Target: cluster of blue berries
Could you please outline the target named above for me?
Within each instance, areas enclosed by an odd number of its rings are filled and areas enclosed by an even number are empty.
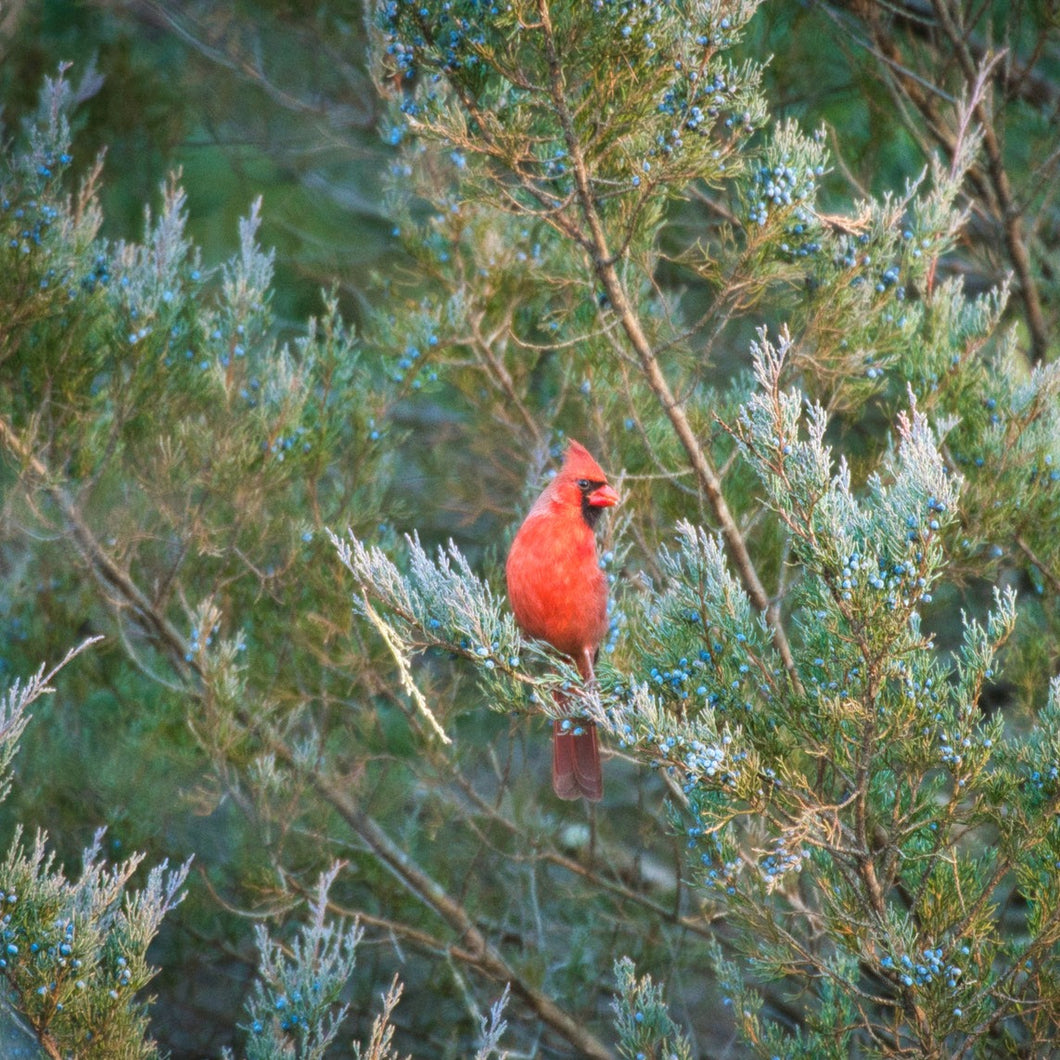
[[[307,433],[307,428],[299,424],[291,433],[278,435],[272,439],[262,442],[262,450],[272,456],[279,462],[284,462],[287,454],[297,447],[302,453],[309,453],[312,448],[311,442],[304,437]]]
[[[500,644],[499,640],[493,640],[490,645],[476,643],[466,636],[460,639],[459,646],[462,651],[472,654],[483,661],[483,666],[488,670],[494,670],[497,664],[496,660],[500,657]],[[518,655],[512,654],[504,658],[504,662],[511,670],[520,667],[521,661]],[[439,630],[443,624],[436,618],[432,617],[428,620],[427,627],[431,630]]]
[[[46,155],[42,161],[38,163],[35,172],[38,177],[47,180],[53,176],[56,169],[69,165],[72,161],[72,156],[68,153],[64,151],[57,156],[52,154]]]
[[[914,234],[911,230],[907,229],[902,232],[903,239],[909,246],[909,253],[912,258],[919,259],[925,250],[929,250],[935,245],[935,238],[930,234],[925,236],[918,240],[915,239]]]
[[[947,731],[941,731],[939,735],[939,757],[941,762],[955,771],[959,771],[965,761],[965,757],[974,747],[972,736],[955,734],[952,738]],[[984,745],[988,750],[993,742],[986,738]]]
[[[834,678],[825,679],[828,673],[817,673],[825,668],[826,660],[819,656],[812,660],[813,670],[805,678],[807,689],[810,693],[819,697],[826,693],[838,691],[842,687],[851,697],[856,697],[860,694],[863,684],[859,667],[855,666],[849,668],[843,673],[841,681]]]
[[[898,955],[897,959],[890,955],[884,956],[880,962],[881,967],[893,973],[901,984],[907,987],[926,986],[938,981],[943,982],[951,990],[957,989],[964,971],[955,963],[948,962],[943,949],[939,947],[927,947],[912,957],[904,953]],[[960,955],[969,956],[970,950],[966,944],[960,947]],[[955,1015],[961,1015],[960,1009],[956,1009]]]
[[[70,974],[76,975],[83,967],[83,961],[74,955],[75,927],[73,919],[60,917],[53,922],[50,929],[43,929],[39,938],[30,939],[24,929],[11,927],[12,916],[8,910],[0,919],[4,929],[0,933],[0,969],[6,970],[21,964],[30,968],[34,977],[46,975],[50,981],[37,987],[36,994],[41,999],[53,996],[58,989],[60,980]],[[16,892],[0,893],[0,905],[9,909],[19,900]],[[82,978],[74,981],[75,990],[84,990],[88,986]],[[55,1002],[56,1011],[62,1011],[63,1002]]]
[[[924,557],[922,551],[916,550],[911,558],[892,560],[883,555],[864,554],[854,551],[846,558],[838,576],[838,588],[841,601],[851,601],[854,593],[866,587],[877,593],[886,593],[885,603],[888,609],[893,610],[900,606],[907,607],[917,599],[929,604],[932,599],[922,567]],[[921,527],[915,517],[910,516],[907,524],[909,542],[919,542],[939,527],[935,518],[930,519],[926,527]]]
[[[1055,764],[1049,767],[1044,773],[1038,769],[1031,771],[1029,778],[1030,783],[1037,791],[1052,795],[1057,789],[1057,783],[1060,778],[1060,768]]]
[[[388,40],[385,50],[386,54],[391,57],[399,77],[405,80],[411,80],[415,74],[415,53],[413,47],[394,36]],[[396,4],[390,6],[396,9]]]
[[[729,895],[734,894],[736,880],[741,869],[741,862],[737,859],[733,859],[723,862],[720,867],[715,867],[714,860],[709,853],[704,853],[701,857],[701,863],[706,871],[703,878],[707,888],[722,891]]]
[[[594,11],[599,12],[607,12],[618,25],[625,19],[653,25],[661,23],[668,5],[661,4],[653,0],[639,0],[639,3],[628,0],[594,0]],[[703,30],[690,37],[698,49],[706,49],[710,47],[717,49],[726,48],[733,43],[733,26],[731,16],[723,15],[719,18],[711,18]],[[624,38],[628,38],[631,34],[626,32],[626,24],[621,32]],[[655,47],[649,36],[645,43],[650,47]]]
[[[601,647],[603,654],[614,654],[620,636],[627,623],[626,613],[616,605],[615,597],[610,594],[607,605],[608,617],[608,629]],[[600,557],[599,566],[606,574],[609,585],[613,586],[616,581],[616,575],[614,571],[615,557],[613,550],[606,550]]]
[[[657,107],[657,113],[674,119],[673,127],[656,135],[655,146],[649,151],[649,157],[671,156],[684,146],[683,135],[688,132],[702,136],[709,135],[725,113],[723,124],[728,129],[739,127],[751,133],[750,115],[746,113],[736,114],[733,108],[736,86],[728,81],[726,72],[720,69],[701,76],[699,70],[691,69],[686,75],[667,89]],[[680,73],[684,72],[684,63],[677,59],[674,68]]]
[[[813,199],[816,193],[817,184],[816,177],[823,174],[823,167],[818,166],[812,171],[795,165],[790,158],[785,157],[775,164],[765,163],[752,172],[748,197],[747,218],[750,223],[765,226],[771,213]],[[804,212],[795,223],[804,227],[811,218]]]
[[[398,371],[394,373],[394,381],[401,382],[404,377],[404,373],[413,367],[420,355],[419,349],[413,345],[409,345],[398,359],[397,364]]]
[[[719,786],[732,788],[740,778],[740,763],[747,757],[746,752],[732,749],[732,736],[726,733],[708,743],[698,739],[687,740],[678,736],[648,731],[640,741],[658,755],[658,764],[667,767],[671,773],[681,772],[684,792],[690,793],[701,784],[706,783],[713,787]],[[637,741],[630,725],[623,726],[622,747]]]
[[[661,670],[657,667],[652,667],[649,672],[649,678],[652,685],[682,700],[688,699],[694,688],[695,696],[705,697],[709,705],[716,705],[718,697],[716,692],[709,692],[707,686],[698,682],[693,686],[692,682],[700,672],[704,670],[711,661],[711,653],[705,649],[701,649],[697,657],[693,657],[691,661],[683,655],[672,668]]]
[[[681,656],[667,668],[653,667],[649,670],[648,681],[653,688],[667,697],[683,702],[697,700],[709,707],[722,711],[754,712],[754,699],[759,696],[769,699],[772,693],[765,684],[754,680],[756,671],[747,652],[748,636],[740,631],[734,635],[728,645],[712,640],[710,648],[700,648],[695,655]],[[683,622],[695,625],[702,624],[698,609],[686,607],[679,612]]]
[[[1028,477],[1032,485],[1037,482],[1045,484],[1051,484],[1060,481],[1060,467],[1054,466],[1054,459],[1052,453],[1046,453],[1042,458],[1042,466],[1032,466]]]
[[[566,159],[568,154],[564,148],[558,148],[541,161],[541,171],[546,178],[555,179],[566,176],[568,171]]]
[[[479,64],[478,50],[487,47],[488,20],[499,14],[499,5],[472,0],[453,0],[442,4],[437,12],[433,12],[419,0],[392,0],[380,11],[385,40],[385,51],[393,65],[398,81],[410,81],[424,68],[451,73],[473,69]],[[413,99],[405,98],[401,109],[412,116],[420,111]]]
[[[420,389],[425,381],[429,383],[437,382],[438,377],[437,370],[429,365],[419,345],[415,343],[408,343],[397,357],[394,368],[390,373],[392,381],[396,383],[404,383],[410,375],[409,384],[414,391]],[[427,334],[425,342],[428,352],[438,346],[439,340],[432,330]]]
[[[797,848],[791,849],[782,835],[775,841],[772,852],[760,861],[759,868],[768,886],[773,888],[786,874],[800,871],[804,858],[801,849]]]
[[[108,996],[113,1000],[117,1000],[119,996],[119,990],[130,985],[132,977],[132,971],[128,964],[127,959],[123,956],[119,955],[115,961],[115,965],[112,971],[112,981],[114,985],[108,992]]]
[[[228,329],[217,326],[210,331],[208,338],[213,347],[217,363],[227,369],[231,364],[233,359],[240,360],[246,357],[246,326],[240,321],[232,328],[230,334]],[[201,365],[204,369],[209,366],[208,360],[204,359]]]
[[[780,250],[791,260],[812,257],[822,249],[819,241],[818,224],[811,211],[802,205],[796,205],[792,213],[793,219],[786,228],[786,238],[780,245]]]
[[[105,287],[109,285],[110,279],[109,261],[105,255],[98,254],[91,270],[81,277],[79,285],[82,291],[87,294],[93,294],[99,286]],[[68,290],[68,294],[71,299],[76,298],[76,291],[72,288]]]
[[[720,776],[723,781],[731,775],[726,764],[731,737],[726,733],[718,743],[708,745],[699,740],[691,740],[685,748],[682,763],[690,779],[705,776],[711,779]]]
[[[152,283],[148,272],[134,268],[120,273],[117,284],[118,291],[127,320],[126,342],[131,346],[135,346],[159,330],[160,322],[166,318],[172,319],[174,308],[180,304],[179,290],[172,285],[159,286]],[[107,284],[110,278],[106,259],[101,255],[97,257],[95,272],[82,280],[82,287],[89,292],[94,291],[97,283]],[[186,333],[187,328],[178,322],[169,326],[166,350]],[[165,367],[172,367],[175,362],[172,354],[167,353],[164,358]],[[190,362],[195,358],[195,352],[189,348],[185,353],[185,361]],[[197,280],[201,275],[197,269],[192,269],[189,276]],[[204,359],[198,367],[203,371],[209,367],[209,361]]]
[[[240,398],[245,402],[249,408],[255,408],[258,404],[258,396],[260,392],[261,386],[260,380],[255,376],[246,381],[246,384],[240,388],[239,393]],[[186,351],[190,360],[194,355],[192,350]]]
[[[146,323],[135,329],[129,332],[127,336],[127,342],[131,345],[135,345],[150,335],[154,329],[150,324]],[[135,308],[130,311],[130,318],[135,320],[139,314]]]
[[[882,293],[892,287],[896,287],[896,297],[900,300],[904,299],[905,294],[904,288],[897,286],[900,275],[900,268],[896,265],[890,265],[881,273],[875,287],[876,293]]]
[[[479,658],[484,660],[483,664],[485,668],[490,670],[494,669],[496,664],[491,656],[499,646],[499,642],[494,642],[492,646],[480,645],[473,649],[474,654]],[[466,638],[462,638],[461,642],[461,646],[468,650],[471,648],[471,642]]]
[[[606,654],[614,654],[619,638],[626,623],[626,616],[624,612],[616,608],[613,599],[608,602],[609,621],[608,630],[602,645],[602,651]],[[609,576],[609,581],[613,581],[613,576]]]
[[[870,242],[870,234],[862,232],[856,235],[844,234],[836,240],[833,263],[839,273],[855,272],[849,279],[849,285],[856,288],[870,283],[877,295],[893,291],[894,298],[899,302],[904,302],[906,295],[905,287],[900,284],[901,271],[900,264],[890,263],[881,268],[874,264],[873,256],[867,249]],[[889,313],[884,318],[887,323],[895,322],[894,313]],[[870,378],[877,378],[883,373],[878,370],[868,372]],[[903,315],[898,320],[898,326],[905,326],[906,319]]]
[[[871,380],[877,380],[883,378],[885,371],[883,367],[873,363],[873,359],[870,355],[868,359],[865,375]]]
[[[319,1018],[317,1007],[319,1003],[306,1002],[300,989],[293,989],[290,994],[282,993],[276,996],[272,1002],[273,1015],[280,1030],[289,1033],[312,1026]],[[252,1034],[262,1034],[266,1029],[264,1021],[255,1017],[250,1026]],[[319,993],[319,984],[314,983],[311,990],[315,993]]]
[[[188,649],[185,655],[185,661],[189,662],[205,648],[211,646],[213,639],[213,635],[219,631],[219,624],[215,624],[211,630],[203,638],[198,627],[193,627],[190,632],[190,637]]]
[[[39,281],[39,286],[41,290],[47,290],[53,283],[57,274],[55,267],[49,267]]]
[[[867,267],[871,266],[871,256],[861,250],[869,244],[870,238],[867,233],[861,233],[855,236],[843,234],[837,241],[835,255],[835,266],[841,270],[852,270],[860,266]]]
[[[905,287],[897,286],[901,274],[898,266],[892,264],[878,273],[874,283],[874,289],[876,293],[881,294],[886,293],[890,288],[895,288],[895,298],[899,301],[905,300]],[[851,265],[849,256],[842,259],[841,264],[848,267],[858,267],[867,270],[872,266],[872,257],[868,254],[854,259]],[[857,287],[867,282],[872,282],[872,277],[866,272],[859,271],[850,281],[851,287]]]
[[[902,663],[896,669],[896,675],[901,679],[903,696],[914,704],[919,704],[919,708],[936,722],[942,722],[943,718],[942,712],[937,709],[940,699],[940,695],[932,677],[926,677],[922,680],[918,680],[914,674]]]
[[[663,15],[662,5],[650,0],[617,3],[602,0],[594,5],[597,12],[610,7],[609,16],[620,28],[619,32],[623,41],[632,41],[637,42],[649,51],[654,50],[656,43],[651,32],[651,26],[661,23]]]
[[[564,718],[560,720],[560,730],[565,733],[570,732],[577,736],[583,735],[586,730],[582,726],[577,719]]]
[[[908,539],[911,543],[925,540],[940,529],[940,524],[938,516],[943,515],[947,510],[946,503],[931,495],[926,502],[927,512],[926,522],[922,524],[917,516],[913,514],[908,517],[907,523],[909,531]]]
[[[0,918],[1,929],[0,934],[0,969],[7,969],[9,961],[14,962],[19,957],[19,948],[15,940],[21,932],[11,927],[12,917],[9,909],[18,902],[20,896],[15,892],[4,894],[0,891],[0,907],[4,907],[5,911]]]
[[[620,749],[626,749],[635,745],[637,740],[632,724],[627,721],[621,723],[619,731],[619,736],[618,745]],[[616,697],[623,695],[623,688],[619,686],[614,690]],[[613,712],[609,712],[609,716],[613,716]]]
[[[0,212],[6,213],[10,212],[11,218],[19,223],[18,231],[10,237],[8,244],[10,249],[19,251],[22,255],[28,255],[34,247],[40,247],[47,231],[58,216],[58,210],[49,204],[33,199],[27,200],[24,204],[13,202],[5,196],[0,202]]]

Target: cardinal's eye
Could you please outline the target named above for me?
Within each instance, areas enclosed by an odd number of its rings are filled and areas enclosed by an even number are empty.
[[[593,485],[591,481],[583,478],[578,480],[577,484],[580,490],[584,491],[588,491]]]

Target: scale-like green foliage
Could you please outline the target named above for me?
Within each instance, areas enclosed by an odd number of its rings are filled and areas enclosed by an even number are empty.
[[[50,1056],[77,1056],[92,1060],[146,1060],[159,1054],[147,1033],[146,1004],[139,995],[156,971],[146,962],[146,952],[165,915],[179,902],[190,865],[169,872],[166,862],[151,870],[139,891],[128,886],[144,858],[139,853],[114,866],[103,861],[101,830],[83,855],[80,875],[72,879],[57,865],[46,834],[39,832],[30,844],[17,828],[0,863],[0,972],[7,1002],[26,1024]],[[47,674],[43,665],[29,681],[16,681],[4,694],[0,711],[0,782],[5,794],[10,788],[10,763],[30,716],[26,710],[40,697],[55,690],[48,683],[88,642]]]
[[[226,902],[280,917],[311,896],[305,926],[258,930],[259,974],[247,1007],[243,1055],[324,1057],[359,1018],[360,1056],[397,1055],[398,968],[409,985],[401,1010],[438,1052],[477,1056],[563,1044],[578,1055],[648,1057],[695,1055],[735,1032],[746,1056],[1028,1056],[1053,1046],[1060,1021],[1060,686],[1055,677],[1060,607],[1060,374],[1036,337],[1029,357],[1005,288],[972,291],[958,264],[993,130],[981,127],[992,59],[935,102],[936,128],[951,130],[948,155],[879,197],[842,183],[844,133],[774,116],[762,54],[752,56],[754,2],[386,0],[368,11],[372,70],[390,109],[382,124],[393,153],[387,209],[406,257],[379,279],[357,336],[340,320],[337,295],[285,345],[273,309],[273,256],[257,245],[263,206],[251,204],[233,261],[211,275],[188,236],[185,192],[170,180],[138,243],[102,240],[97,169],[71,194],[70,91],[62,77],[48,83],[39,117],[0,167],[0,405],[6,563],[36,594],[2,591],[2,620],[32,641],[90,622],[118,633],[87,731],[121,730],[175,817],[189,791],[204,819],[232,809],[208,878]],[[184,877],[159,871],[128,893],[137,857],[106,869],[97,842],[71,883],[43,844],[15,840],[0,880],[11,939],[4,970],[19,1010],[44,1044],[111,1018],[140,1052],[123,1053],[96,1030],[96,1056],[147,1055],[142,1006],[130,997],[149,977],[142,953]],[[521,638],[501,593],[503,545],[571,433],[592,447],[623,497],[601,541],[613,618],[591,689],[565,660]],[[552,801],[537,754],[538,717],[590,715],[617,752],[605,763],[608,795],[595,815]],[[0,717],[0,765],[8,767],[27,692],[18,686]],[[106,806],[120,805],[125,759],[98,771]],[[360,979],[393,983],[373,1024]],[[521,999],[505,1029],[501,981]],[[614,1026],[599,1019],[617,984]]]

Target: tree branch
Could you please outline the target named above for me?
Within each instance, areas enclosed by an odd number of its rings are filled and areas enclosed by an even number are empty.
[[[550,90],[555,111],[561,124],[582,211],[588,230],[594,272],[602,285],[636,355],[648,385],[657,398],[681,443],[716,519],[730,556],[755,607],[765,614],[770,624],[774,644],[793,683],[798,687],[799,682],[792,653],[780,620],[778,603],[771,600],[759,578],[745,540],[726,502],[718,475],[698,440],[681,403],[674,395],[628,296],[615,264],[593,195],[588,169],[567,103],[562,70],[551,22],[548,0],[537,0],[550,71]]]
[[[983,149],[986,156],[986,174],[977,165],[969,168],[968,177],[985,204],[992,208],[1003,235],[1004,244],[1018,281],[1018,293],[1022,301],[1034,359],[1039,362],[1044,360],[1048,347],[1048,330],[1024,232],[1023,213],[1013,194],[995,124],[983,101],[981,97],[974,103],[973,112],[983,134]],[[855,0],[850,6],[869,28],[873,44],[862,41],[892,75],[896,87],[922,116],[931,135],[952,157],[956,143],[939,116],[935,101],[940,98],[952,101],[952,97],[907,66],[898,44],[881,22],[879,6],[870,0]],[[931,0],[931,7],[957,61],[969,92],[979,82],[983,70],[996,64],[998,56],[985,55],[978,61],[973,54],[968,32],[959,27],[948,0]]]
[[[39,479],[44,490],[57,506],[68,528],[70,539],[99,584],[114,592],[136,616],[137,623],[169,659],[175,670],[185,678],[202,674],[196,662],[187,660],[188,646],[184,638],[135,582],[129,573],[115,562],[98,541],[76,504],[50,471],[6,419],[0,418],[0,442]]]
[[[356,804],[348,789],[315,771],[310,779],[314,787],[368,847],[379,862],[389,868],[405,887],[427,905],[449,925],[460,941],[449,948],[453,955],[470,963],[497,981],[510,983],[512,989],[536,1014],[540,1019],[573,1045],[580,1055],[601,1060],[614,1060],[611,1051],[579,1022],[545,995],[528,984],[524,976],[506,962],[468,914],[466,909],[392,841],[382,828]],[[293,765],[291,751],[281,744],[273,748]]]

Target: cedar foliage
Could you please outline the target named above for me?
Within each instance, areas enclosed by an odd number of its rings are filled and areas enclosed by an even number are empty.
[[[924,172],[880,193],[852,192],[841,178],[843,129],[805,129],[770,106],[753,3],[423,3],[381,2],[368,15],[371,73],[388,110],[381,129],[393,152],[387,203],[403,262],[377,276],[355,335],[329,291],[320,314],[285,342],[273,306],[273,256],[258,246],[262,207],[250,205],[232,261],[211,272],[187,234],[187,202],[178,179],[167,182],[138,242],[103,238],[99,167],[71,157],[72,87],[60,74],[0,169],[0,436],[5,484],[3,553],[10,670],[65,651],[85,621],[109,635],[77,664],[100,661],[72,687],[87,708],[45,758],[69,769],[77,739],[119,733],[101,775],[81,778],[102,809],[161,857],[194,851],[193,810],[227,851],[201,850],[214,893],[277,924],[255,937],[259,958],[237,1049],[249,1057],[338,1055],[353,1032],[368,1056],[516,1051],[602,1056],[716,1055],[768,1056],[1003,1056],[1047,1051],[1056,1035],[1060,763],[1056,637],[1060,580],[1060,373],[1040,320],[1048,305],[1018,225],[1003,228],[1015,280],[968,290],[982,218],[1008,209],[992,109],[1014,68],[988,49],[959,48],[954,83],[925,106]],[[557,806],[547,789],[542,718],[575,671],[519,637],[499,589],[507,536],[569,434],[590,445],[624,494],[604,542],[615,607],[597,686],[582,697],[613,747],[600,811]],[[41,1001],[20,960],[3,969],[18,1009],[46,1049],[74,1014]],[[178,916],[214,942],[249,934],[190,879]],[[15,843],[6,868],[59,895],[69,874]],[[183,881],[155,874],[145,889],[155,927]],[[978,40],[955,31],[939,4],[939,46]],[[124,1025],[135,1056],[145,1032],[135,1006]],[[891,55],[893,28],[874,22],[876,53]],[[398,971],[377,1018],[369,998]],[[119,892],[135,873],[137,858],[114,871]],[[95,845],[83,877],[104,871]]]

